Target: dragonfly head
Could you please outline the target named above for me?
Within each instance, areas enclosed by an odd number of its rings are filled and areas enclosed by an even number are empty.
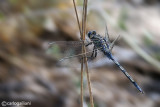
[[[89,31],[88,33],[88,37],[91,39],[94,39],[92,38],[96,35],[96,31]]]

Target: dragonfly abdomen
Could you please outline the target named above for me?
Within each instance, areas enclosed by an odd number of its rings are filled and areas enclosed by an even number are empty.
[[[120,69],[126,76],[133,84],[141,93],[145,93],[143,91],[139,86],[133,79],[126,71],[120,64],[118,61],[116,61],[112,56],[111,59]]]

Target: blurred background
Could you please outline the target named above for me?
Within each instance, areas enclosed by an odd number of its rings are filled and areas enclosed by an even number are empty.
[[[5,101],[32,101],[30,106],[35,107],[80,107],[80,69],[66,68],[60,68],[54,65],[55,60],[54,55],[48,55],[46,52],[48,48],[47,43],[54,41],[76,41],[80,38],[74,10],[72,0],[0,0],[0,102]],[[116,58],[128,72],[137,82],[145,92],[144,96],[137,91],[137,90],[115,65],[110,60],[106,63],[98,63],[94,64],[95,67],[89,69],[94,100],[95,107],[160,107],[160,29],[160,0],[88,0],[87,32],[90,30],[95,30],[100,34],[104,36],[105,30],[105,25],[107,24],[111,40],[114,40],[119,34],[121,37],[114,48],[113,53]],[[84,107],[90,106],[86,75],[84,75]],[[76,0],[78,12],[80,19],[82,15],[82,8],[83,0]]]

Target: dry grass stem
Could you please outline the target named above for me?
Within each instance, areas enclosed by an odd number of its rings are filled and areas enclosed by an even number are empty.
[[[84,69],[83,64],[84,62],[84,58],[82,58],[81,61],[81,107],[83,107],[83,69],[84,71],[83,67]],[[80,23],[77,11],[76,6],[75,0],[73,0],[74,7],[77,21],[78,25],[81,38],[82,40],[82,31],[81,30]],[[82,48],[82,54],[83,52],[83,46]]]
[[[77,21],[80,34],[82,37],[82,31],[81,30],[80,23],[77,10],[75,0],[73,0],[74,7],[76,16]]]
[[[82,23],[82,29],[81,29],[79,20],[77,11],[76,7],[75,0],[73,0],[74,7],[76,15],[76,17],[78,25],[81,38],[83,41],[82,50],[82,54],[85,53],[86,53],[86,49],[84,45],[85,36],[86,32],[86,26],[87,12],[87,4],[88,0],[84,0],[83,7]],[[90,79],[88,66],[86,54],[84,54],[84,58],[82,58],[81,63],[81,107],[83,107],[83,69],[84,71],[83,63],[85,63],[85,65],[87,76],[88,85],[90,97],[90,101],[91,107],[94,107],[93,96],[92,94],[91,83]]]
[[[83,107],[83,65],[84,59],[82,57],[81,62],[81,107]]]
[[[88,0],[84,0],[83,6],[83,10],[82,23],[82,33],[83,33],[82,38],[83,42],[85,39],[86,29],[86,25],[87,11],[87,4]],[[86,68],[87,78],[89,91],[90,97],[90,101],[91,107],[94,107],[93,97],[92,93],[91,84],[89,73],[87,59],[86,54],[84,56],[84,60]],[[82,48],[83,46],[83,51],[82,49],[83,53],[86,53],[86,47],[85,49],[84,42]]]

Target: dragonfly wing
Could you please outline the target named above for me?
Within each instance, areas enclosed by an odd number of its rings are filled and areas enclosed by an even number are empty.
[[[110,40],[108,30],[108,28],[106,24],[105,36],[106,42],[110,44]]]
[[[81,52],[82,42],[83,41],[56,41],[49,43],[47,51],[48,54],[51,55],[57,59],[60,59],[64,57],[71,56],[75,54],[79,54]]]
[[[88,46],[86,49],[86,53],[82,53],[82,46],[83,42],[81,41],[56,41],[49,43],[48,50],[47,49],[47,54],[48,54],[54,58],[57,59],[57,64],[63,66],[73,66],[77,67],[77,64],[76,62],[81,62],[80,61],[80,59],[86,54],[87,57],[90,57],[92,53],[93,49],[93,46]],[[85,45],[87,44],[85,41]],[[79,66],[80,64],[78,63],[78,64]]]

